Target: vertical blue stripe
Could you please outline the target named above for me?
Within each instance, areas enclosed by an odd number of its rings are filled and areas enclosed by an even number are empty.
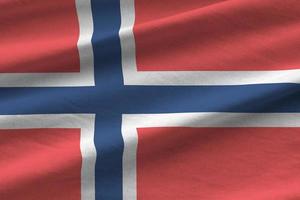
[[[94,22],[94,33],[92,41],[94,50],[96,82],[96,89],[94,92],[99,93],[97,96],[107,97],[107,100],[114,97],[114,92],[118,91],[117,87],[122,85],[120,44],[118,33],[120,25],[120,9],[119,0],[92,0],[92,7]],[[121,113],[112,110],[110,103],[102,102],[100,98],[98,102],[93,102],[92,104],[96,103],[95,107],[98,107],[98,111],[96,117],[95,142],[97,151],[96,174],[96,200],[122,200],[122,164],[123,142],[121,134]],[[101,103],[107,106],[100,107]],[[111,86],[116,86],[116,88],[111,88]]]

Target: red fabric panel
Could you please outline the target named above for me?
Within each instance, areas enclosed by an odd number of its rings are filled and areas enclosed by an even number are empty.
[[[76,9],[75,0],[0,0],[0,7],[0,72],[14,73],[31,72],[80,72],[79,55],[77,47],[77,43],[79,36],[79,27]]]
[[[300,128],[186,128],[138,128],[138,135],[137,168],[137,190],[138,200],[180,200],[184,199],[195,200],[291,200],[300,199]]]
[[[0,130],[0,199],[7,200],[64,200],[69,199],[76,200],[80,200],[81,188],[81,163],[82,161],[80,149],[80,129],[31,129],[25,130]]]
[[[165,0],[135,0],[136,18],[134,32],[136,43],[137,66],[139,71],[183,70],[241,70],[269,70],[300,69],[300,4],[298,0],[291,0],[287,1],[277,0],[232,0],[228,1],[222,0],[187,0],[183,1]]]

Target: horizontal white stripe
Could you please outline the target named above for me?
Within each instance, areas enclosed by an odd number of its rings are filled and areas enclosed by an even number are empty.
[[[136,156],[138,141],[138,137],[137,128],[141,127],[300,127],[300,113],[174,113],[170,114],[124,114],[122,118],[122,134],[124,142],[123,163],[123,200],[136,200],[137,198]]]
[[[94,133],[95,115],[91,114],[49,114],[41,115],[0,115],[0,129],[23,129],[46,128],[81,128],[80,143],[80,148],[82,156],[81,181],[81,200],[95,200],[95,173],[96,151],[94,143]]]
[[[151,114],[129,114],[123,115],[123,120],[130,121],[130,125],[134,127],[164,127],[162,126],[171,127],[180,127],[184,126],[191,127],[300,127],[300,113],[216,113],[210,112],[212,113],[193,113]]]
[[[187,85],[237,85],[257,84],[280,83],[300,83],[300,70],[257,71],[205,71],[185,72],[181,71],[173,72],[139,72],[135,69],[133,70],[130,66],[134,65],[123,64],[123,68],[124,84],[127,85]]]
[[[93,75],[87,73],[83,73],[79,72],[81,73],[12,73],[0,73],[0,87],[62,87],[83,86],[94,86],[94,80]]]

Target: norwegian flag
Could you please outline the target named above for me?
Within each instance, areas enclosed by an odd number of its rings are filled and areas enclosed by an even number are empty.
[[[300,86],[300,3],[296,0],[283,1],[275,0],[188,0],[182,1],[164,0],[0,0],[0,200],[96,200],[100,199],[147,200],[200,200],[267,200],[300,199]]]

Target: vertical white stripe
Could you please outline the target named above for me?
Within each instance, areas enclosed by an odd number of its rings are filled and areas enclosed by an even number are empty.
[[[138,137],[136,127],[132,126],[130,120],[128,121],[125,114],[122,117],[122,134],[124,142],[123,163],[123,200],[135,200],[137,199],[137,195],[136,170],[136,156],[138,141]]]
[[[123,74],[124,84],[127,85],[129,80],[137,78],[136,54],[135,41],[134,37],[133,28],[135,20],[135,13],[134,0],[121,0],[120,2],[121,16],[121,27],[119,33],[120,40],[121,44],[122,60],[122,68]]]
[[[81,200],[94,200],[95,198],[95,171],[96,155],[96,151],[94,143],[94,129],[95,117],[93,116],[89,116],[89,119],[85,122],[90,124],[81,128],[81,136],[80,145],[82,156],[81,182]]]
[[[91,84],[95,85],[94,80],[94,60],[92,44],[93,26],[93,19],[92,14],[91,1],[89,0],[76,0],[77,16],[78,14],[79,26],[80,32],[78,42],[77,44],[79,53],[80,61],[80,72],[82,76],[85,80],[85,82],[92,82]]]

